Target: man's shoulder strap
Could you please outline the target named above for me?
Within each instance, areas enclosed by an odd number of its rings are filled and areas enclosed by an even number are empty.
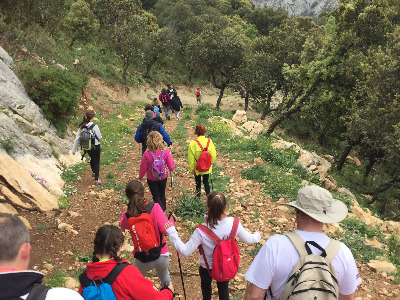
[[[290,232],[285,234],[290,240],[298,252],[301,258],[302,257],[311,254],[311,250],[307,244],[310,244],[319,249],[323,252],[322,256],[329,262],[336,256],[340,249],[340,242],[336,240],[332,239],[330,239],[328,246],[324,249],[317,244],[318,243],[307,241],[305,242],[297,233],[293,232]]]
[[[42,284],[36,284],[31,290],[26,300],[45,300],[48,290],[52,288]]]

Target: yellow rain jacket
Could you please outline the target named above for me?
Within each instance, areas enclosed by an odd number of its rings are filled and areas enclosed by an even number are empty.
[[[200,175],[209,174],[212,172],[212,165],[209,170],[205,172],[200,172],[196,170],[196,165],[197,161],[199,158],[202,151],[199,146],[195,140],[194,140],[190,142],[188,150],[188,157],[189,171],[191,172],[196,171],[196,175]],[[214,163],[216,158],[216,150],[214,145],[211,139],[210,138],[210,143],[208,149],[208,151],[211,155],[212,159],[212,163]],[[199,136],[197,139],[204,149],[207,145],[208,140],[209,139],[204,136]]]

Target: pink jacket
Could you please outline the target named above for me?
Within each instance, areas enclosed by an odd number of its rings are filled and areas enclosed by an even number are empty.
[[[165,240],[164,235],[167,235],[166,231],[164,227],[165,224],[168,220],[158,203],[155,203],[150,213],[150,216],[153,222],[153,224],[155,228],[155,232],[158,238],[160,235],[160,231],[163,235],[161,243],[165,243]],[[126,216],[125,212],[122,212],[121,217],[119,222],[119,226],[124,230],[129,230],[128,218]],[[168,247],[166,244],[161,250],[161,254],[168,253]],[[173,219],[169,220],[174,223]],[[135,251],[133,251],[133,254],[135,254]]]
[[[153,159],[149,151],[146,151],[143,156],[141,162],[139,172],[139,179],[143,178],[145,174],[147,175],[147,179],[154,181],[158,181],[158,179],[153,176],[151,171],[152,169]],[[169,171],[173,171],[175,167],[175,164],[171,154],[170,153],[168,149],[165,149],[164,152],[164,157],[163,157],[166,164],[167,169],[169,169]],[[159,148],[156,153],[155,151],[155,156],[157,156],[161,155],[161,151]],[[168,171],[165,176],[161,179],[165,179],[168,175]]]

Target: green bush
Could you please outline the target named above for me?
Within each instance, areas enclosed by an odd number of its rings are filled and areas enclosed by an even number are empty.
[[[81,78],[65,70],[53,67],[45,68],[37,68],[30,66],[25,66],[22,70],[21,75],[21,79],[29,95],[32,99],[42,110],[45,116],[50,122],[54,124],[57,129],[59,134],[63,134],[65,130],[65,123],[74,113],[78,105],[79,98],[81,94],[81,89],[84,85],[84,80]]]
[[[190,196],[186,194],[184,194],[183,198],[179,200],[179,206],[175,211],[176,215],[185,219],[188,219],[194,221],[194,220],[198,220],[199,218],[203,218],[206,213],[205,207],[205,203],[197,198],[196,196]]]

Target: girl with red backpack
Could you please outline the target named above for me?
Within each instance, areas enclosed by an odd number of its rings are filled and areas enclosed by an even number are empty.
[[[168,247],[165,242],[164,236],[166,232],[163,225],[168,221],[163,211],[158,203],[148,202],[144,197],[144,185],[138,180],[134,180],[127,183],[125,193],[129,202],[124,212],[122,212],[119,224],[121,228],[130,230],[135,248],[133,252],[135,259],[134,264],[139,270],[143,276],[146,276],[148,271],[155,269],[162,286],[168,286],[171,282],[171,278],[168,271],[169,263],[169,256]],[[140,252],[140,246],[146,247],[147,239],[155,239],[159,246],[143,253]],[[149,217],[152,228],[144,228],[144,232],[151,233],[147,235],[141,235],[141,231],[140,226],[143,226],[144,217]],[[140,222],[133,222],[140,217]],[[135,231],[131,230],[134,226]]]
[[[165,88],[164,87],[159,95],[159,101],[161,102],[164,109],[166,119],[169,120],[170,120],[170,112],[171,114],[170,108],[171,104],[171,100],[170,96]]]
[[[171,154],[168,149],[164,149],[163,138],[161,134],[157,131],[153,131],[148,134],[146,143],[147,147],[147,151],[143,155],[140,166],[139,173],[139,179],[141,180],[146,173],[148,186],[153,197],[153,201],[161,206],[162,210],[165,211],[166,207],[166,198],[165,193],[168,174],[168,169],[171,173],[175,168],[175,164]]]
[[[199,246],[199,261],[200,265],[199,270],[203,300],[211,300],[211,285],[212,279],[216,279],[214,269],[222,266],[219,264],[235,263],[236,269],[236,273],[239,266],[239,256],[236,255],[227,261],[219,260],[214,251],[219,247],[214,240],[218,239],[221,244],[227,240],[232,240],[233,244],[236,236],[242,241],[249,244],[256,243],[260,240],[262,234],[258,231],[252,234],[244,229],[238,218],[226,217],[227,205],[225,196],[219,192],[212,192],[207,199],[207,204],[208,214],[205,221],[202,225],[197,227],[188,242],[184,244],[179,237],[175,227],[170,221],[164,225],[171,241],[179,253],[185,256],[190,256]],[[228,288],[229,280],[223,281],[218,279],[217,283],[219,298],[221,300],[225,300],[229,299],[229,290]],[[219,266],[213,266],[216,262]],[[205,227],[209,229],[202,229]]]

